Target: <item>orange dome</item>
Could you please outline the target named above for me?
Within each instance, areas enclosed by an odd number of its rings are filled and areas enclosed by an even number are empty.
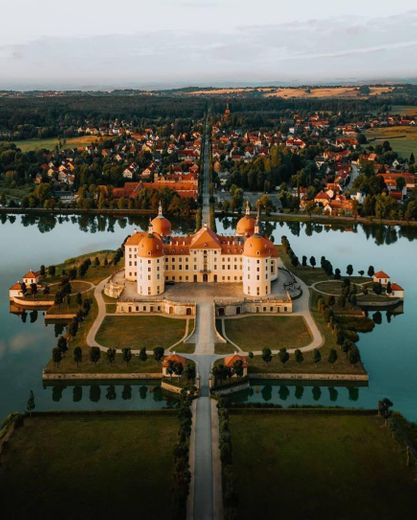
[[[237,223],[236,232],[239,235],[245,236],[253,234],[256,222],[256,220],[248,215],[244,215]]]
[[[152,227],[154,232],[158,233],[161,236],[170,236],[171,234],[171,225],[170,221],[163,216],[158,216],[154,218],[151,222]]]
[[[253,257],[257,258],[261,257],[264,258],[273,256],[274,249],[274,245],[269,239],[265,238],[258,234],[254,234],[245,241],[243,255],[249,257]]]
[[[163,248],[163,244],[160,238],[156,234],[150,233],[143,237],[139,244],[138,249],[138,253],[137,253],[139,257],[154,258],[160,257],[164,255]]]

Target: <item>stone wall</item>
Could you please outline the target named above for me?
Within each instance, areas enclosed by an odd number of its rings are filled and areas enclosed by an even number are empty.
[[[219,301],[215,302],[216,317],[241,315],[248,314],[280,314],[282,313],[289,314],[293,312],[293,306],[291,298],[281,300],[275,299],[253,300],[247,300],[231,302],[223,302]]]
[[[196,303],[187,303],[179,302],[163,299],[158,300],[154,299],[141,299],[143,300],[125,301],[121,301],[117,302],[116,313],[125,314],[160,314],[169,316],[190,317],[194,317],[196,313]]]
[[[348,374],[326,373],[322,374],[316,373],[258,373],[254,374],[249,374],[249,378],[253,380],[255,379],[264,380],[285,380],[290,381],[294,380],[307,381],[331,381],[354,382],[359,382],[366,383],[370,380],[368,374]]]

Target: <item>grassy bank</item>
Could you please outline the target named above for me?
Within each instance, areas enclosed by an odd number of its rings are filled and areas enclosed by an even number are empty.
[[[0,489],[2,514],[7,518],[32,518],[35,510],[37,518],[87,519],[116,517],[127,518],[139,515],[142,519],[170,518],[172,476],[174,469],[172,449],[177,437],[178,421],[174,414],[144,414],[139,415],[105,414],[89,414],[38,416],[26,419],[24,426],[16,431],[3,458],[3,463],[0,469]]]
[[[389,430],[383,427],[383,421],[376,416],[293,414],[272,413],[258,414],[249,412],[242,415],[231,412],[230,421],[233,452],[233,472],[239,501],[237,519],[251,519],[261,515],[264,520],[277,518],[277,511],[293,519],[350,520],[354,518],[378,519],[411,518],[415,509],[417,486],[414,480],[414,471],[406,467],[404,453],[392,438]]]

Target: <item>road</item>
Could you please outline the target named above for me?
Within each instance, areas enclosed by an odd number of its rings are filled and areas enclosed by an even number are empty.
[[[210,195],[209,191],[210,177],[210,143],[209,134],[210,130],[206,124],[206,129],[204,134],[203,153],[203,159],[204,157],[202,172],[202,176],[201,180],[202,184],[202,224],[210,224]]]
[[[200,520],[222,520],[221,468],[218,441],[218,431],[217,410],[210,397],[209,384],[210,373],[213,362],[221,356],[215,356],[214,349],[217,335],[215,330],[214,309],[212,298],[202,299],[197,304],[196,326],[194,335],[196,346],[194,355],[186,356],[197,363],[200,382],[200,394],[195,406],[194,430],[190,449],[192,453],[190,458],[193,462],[192,473],[192,498],[193,502],[188,515],[189,519]],[[210,225],[210,194],[209,190],[210,178],[210,130],[206,123],[203,146],[202,191],[202,223]]]

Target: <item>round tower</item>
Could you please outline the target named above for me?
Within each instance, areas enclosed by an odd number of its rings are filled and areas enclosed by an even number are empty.
[[[259,217],[257,218],[253,236],[247,238],[244,245],[242,267],[243,289],[244,294],[248,296],[254,297],[258,296],[263,297],[270,295],[271,291],[272,267],[274,247],[272,242],[260,234]]]
[[[154,232],[151,224],[147,235],[143,237],[138,246],[137,258],[137,290],[139,295],[146,296],[153,296],[161,294],[165,291],[165,263],[162,239]]]

